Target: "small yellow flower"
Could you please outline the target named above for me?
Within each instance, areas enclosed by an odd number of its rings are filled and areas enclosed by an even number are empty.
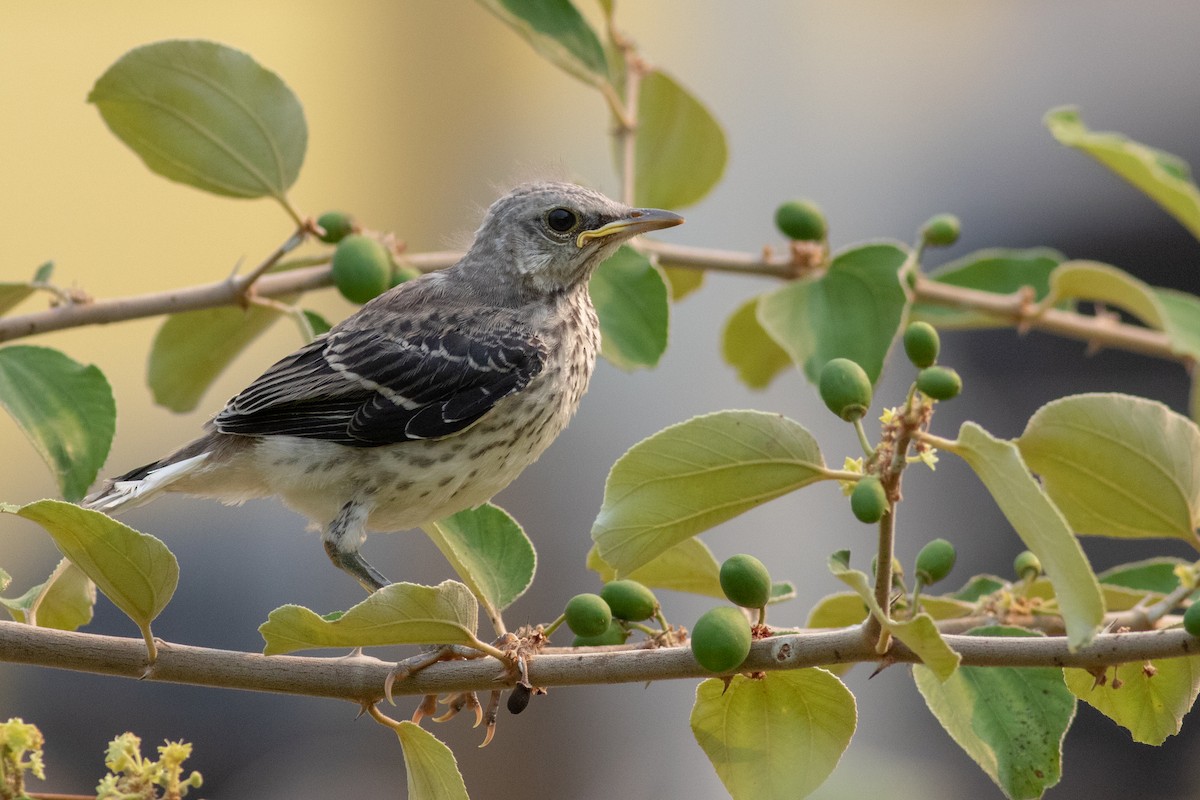
[[[888,425],[892,423],[896,419],[898,412],[898,408],[886,407],[885,406],[879,419],[883,424]]]
[[[936,449],[932,447],[928,447],[918,451],[915,455],[911,455],[906,458],[907,463],[923,462],[932,471],[936,471],[936,465],[939,460]]]
[[[856,458],[845,457],[843,468],[844,471],[856,473],[860,475],[864,473],[864,461],[862,457]],[[840,480],[839,482],[843,495],[848,496],[852,493],[857,481],[845,480]]]

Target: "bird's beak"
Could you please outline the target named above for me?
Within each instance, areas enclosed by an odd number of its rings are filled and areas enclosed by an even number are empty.
[[[577,238],[577,248],[583,248],[591,239],[598,239],[617,234],[621,240],[651,231],[672,227],[681,224],[685,221],[683,217],[672,212],[656,209],[634,209],[626,216],[608,223],[597,229],[582,231]]]

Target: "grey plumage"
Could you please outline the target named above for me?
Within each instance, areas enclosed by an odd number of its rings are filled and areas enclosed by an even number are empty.
[[[163,492],[182,492],[234,502],[276,494],[322,529],[330,559],[371,590],[387,583],[357,552],[367,532],[408,529],[487,501],[541,454],[568,422],[588,384],[599,343],[599,328],[586,286],[595,268],[622,242],[640,233],[679,224],[683,219],[667,211],[628,208],[586,188],[561,183],[531,183],[516,188],[491,206],[466,255],[455,266],[397,286],[369,303],[321,337],[275,364],[234,398],[206,426],[206,434],[167,457],[116,478],[83,502],[89,507],[112,512],[144,503]]]

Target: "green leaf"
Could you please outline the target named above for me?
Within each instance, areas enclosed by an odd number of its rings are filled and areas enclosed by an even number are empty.
[[[978,575],[973,577],[957,592],[953,594],[953,598],[966,602],[975,602],[984,597],[992,594],[1008,585],[1008,582],[996,576],[988,575]]]
[[[332,326],[323,316],[316,312],[308,309],[304,309],[303,314],[309,325],[314,336],[318,336],[331,330]]]
[[[1075,700],[1064,684],[1062,670],[1057,668],[963,667],[947,681],[939,682],[929,670],[918,665],[913,670],[915,682],[931,711],[954,740],[1011,799],[1038,798],[1061,779],[1062,741],[1075,715]],[[997,626],[974,629],[970,634],[985,636],[1033,636],[1040,635],[1023,629]]]
[[[779,415],[752,411],[722,411],[688,420],[662,430],[634,446],[615,463],[607,478],[603,505],[591,531],[602,559],[624,576],[684,540],[767,501],[825,478],[824,463],[815,439],[802,426]]]
[[[719,564],[708,547],[699,538],[686,538],[623,577],[637,581],[650,588],[674,590],[723,599],[724,594],[719,581]],[[607,582],[617,579],[617,571],[600,557],[598,547],[594,544],[587,556],[587,567],[597,573],[602,581]]]
[[[704,284],[705,270],[682,267],[660,267],[667,284],[671,300],[675,302],[682,300],[700,288]]]
[[[63,630],[75,630],[91,621],[96,597],[96,585],[76,566],[67,559],[63,559],[47,581],[33,587],[18,598],[0,598],[0,604],[6,607],[15,621],[28,623],[30,610],[36,605],[35,621],[39,627]]]
[[[1162,329],[1164,325],[1164,313],[1152,288],[1119,268],[1095,261],[1074,260],[1062,262],[1050,276],[1051,294],[1056,300],[1063,299],[1084,300],[1112,305],[1127,311],[1152,328]]]
[[[843,251],[834,257],[825,275],[816,279],[796,281],[761,297],[758,307],[758,320],[767,332],[803,370],[810,381],[816,383],[822,367],[833,358],[843,357],[858,362],[874,384],[878,380],[888,351],[903,320],[907,300],[897,274],[909,256],[904,246],[887,243],[859,246]]]
[[[2,315],[20,303],[36,291],[35,287],[28,283],[22,282],[0,282],[0,315]]]
[[[390,584],[375,592],[334,620],[328,620],[308,609],[297,605],[286,605],[272,611],[259,630],[266,644],[264,655],[277,655],[305,649],[404,644],[461,644],[471,646],[476,645],[477,604],[469,589],[461,583],[447,580],[434,587],[405,583]]]
[[[1184,292],[1168,289],[1156,288],[1152,290],[1163,315],[1163,327],[1169,338],[1172,348],[1175,353],[1200,359],[1200,298]]]
[[[126,53],[99,78],[87,99],[97,107],[108,127],[158,175],[219,195],[244,198],[272,196],[286,206],[285,191],[295,182],[304,158],[307,139],[307,125],[299,101],[278,76],[259,65],[249,55],[217,43],[195,40],[173,40],[143,46]]]
[[[1035,413],[1017,443],[1027,464],[1042,477],[1042,485],[1076,533],[1120,537],[1177,537],[1196,544],[1195,526],[1200,522],[1200,427],[1156,401],[1119,394],[1082,394],[1050,402]]]
[[[475,596],[496,610],[505,608],[522,595],[532,582],[536,566],[536,555],[533,545],[518,522],[502,509],[494,505],[485,504],[472,509],[467,509],[428,525],[424,530],[450,562],[458,575]]]
[[[0,402],[17,423],[57,478],[63,496],[71,501],[82,498],[107,457],[115,429],[116,409],[111,390],[102,372],[95,365],[83,366],[54,349],[20,345],[0,349]]]
[[[777,344],[758,321],[759,297],[755,296],[739,307],[728,320],[722,334],[722,354],[725,361],[736,369],[742,382],[754,389],[765,389],[778,374],[792,364],[788,353]]]
[[[1155,557],[1144,560],[1115,566],[1098,574],[1097,577],[1102,584],[1126,587],[1132,589],[1165,595],[1175,590],[1180,584],[1175,568],[1188,564],[1183,559],[1171,557]]]
[[[179,571],[176,558],[158,538],[137,531],[99,512],[56,500],[41,500],[22,507],[15,513],[38,524],[48,532],[64,555],[94,582],[103,594],[138,625],[153,653],[150,625],[169,601],[177,586]]]
[[[510,26],[544,58],[573,76],[589,84],[596,85],[607,82],[609,71],[603,47],[598,37],[586,20],[569,0],[479,0],[480,4]]]
[[[598,268],[588,286],[599,318],[602,338],[601,355],[623,370],[656,366],[667,346],[669,314],[666,285],[658,268],[634,249],[625,245]]]
[[[1130,732],[1133,740],[1143,744],[1157,746],[1180,731],[1184,717],[1191,709],[1200,690],[1200,656],[1125,663],[1105,671],[1106,682],[1100,686],[1095,675],[1083,669],[1064,668],[1066,684],[1072,693]]]
[[[987,249],[978,251],[946,264],[931,272],[928,277],[939,283],[998,294],[1011,294],[1027,287],[1032,288],[1035,301],[1041,301],[1049,292],[1049,275],[1064,258],[1059,252],[1045,248],[1026,249]],[[928,303],[917,303],[912,308],[911,319],[926,321],[941,329],[960,329],[1008,327],[1012,322],[982,312]]]
[[[1131,140],[1120,134],[1090,131],[1084,124],[1076,108],[1064,107],[1051,110],[1045,117],[1045,123],[1054,137],[1062,144],[1082,150],[1096,159],[1148,196],[1184,226],[1195,236],[1200,237],[1200,191],[1193,182],[1187,164],[1176,156]]]
[[[247,309],[224,307],[183,312],[169,316],[156,334],[149,357],[147,380],[157,403],[173,411],[186,412],[194,409],[205,393],[228,365],[261,334],[283,315],[274,308],[255,305]]]
[[[882,628],[890,633],[920,657],[924,664],[943,680],[954,674],[962,657],[948,646],[937,629],[933,619],[929,614],[922,613],[903,621],[889,619],[875,599],[871,579],[861,571],[850,569],[844,559],[843,552],[832,555],[828,562],[831,572],[854,590],[880,623]]]
[[[401,721],[395,730],[401,743],[407,776],[407,800],[469,800],[464,783],[452,751],[432,734],[411,721]]]
[[[1027,548],[1037,555],[1054,586],[1067,633],[1069,646],[1072,651],[1089,643],[1102,623],[1104,610],[1100,589],[1085,555],[1062,514],[1030,473],[1015,443],[996,439],[975,423],[967,422],[961,426],[958,440],[950,450],[965,460],[981,480]]]
[[[690,721],[693,733],[733,800],[796,800],[812,793],[828,778],[848,746],[857,724],[857,710],[853,695],[838,678],[822,668],[809,668],[770,673],[757,680],[736,674],[727,686],[721,679],[707,679],[698,686]]]
[[[640,85],[635,150],[635,206],[671,209],[679,208],[699,202],[721,179],[727,159],[727,146],[723,130],[707,109],[672,78],[657,69],[645,75]]]

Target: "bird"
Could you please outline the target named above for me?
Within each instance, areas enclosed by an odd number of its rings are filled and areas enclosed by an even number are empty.
[[[629,207],[581,185],[543,181],[519,185],[490,205],[465,255],[453,265],[390,288],[322,335],[272,365],[205,424],[203,434],[165,457],[107,481],[82,504],[110,515],[139,506],[165,493],[178,492],[238,504],[253,498],[276,496],[319,529],[329,559],[372,593],[390,582],[359,553],[368,533],[408,530],[487,502],[541,455],[571,420],[590,381],[600,343],[599,323],[587,287],[594,270],[619,246],[636,235],[681,224],[683,217],[661,209]]]

